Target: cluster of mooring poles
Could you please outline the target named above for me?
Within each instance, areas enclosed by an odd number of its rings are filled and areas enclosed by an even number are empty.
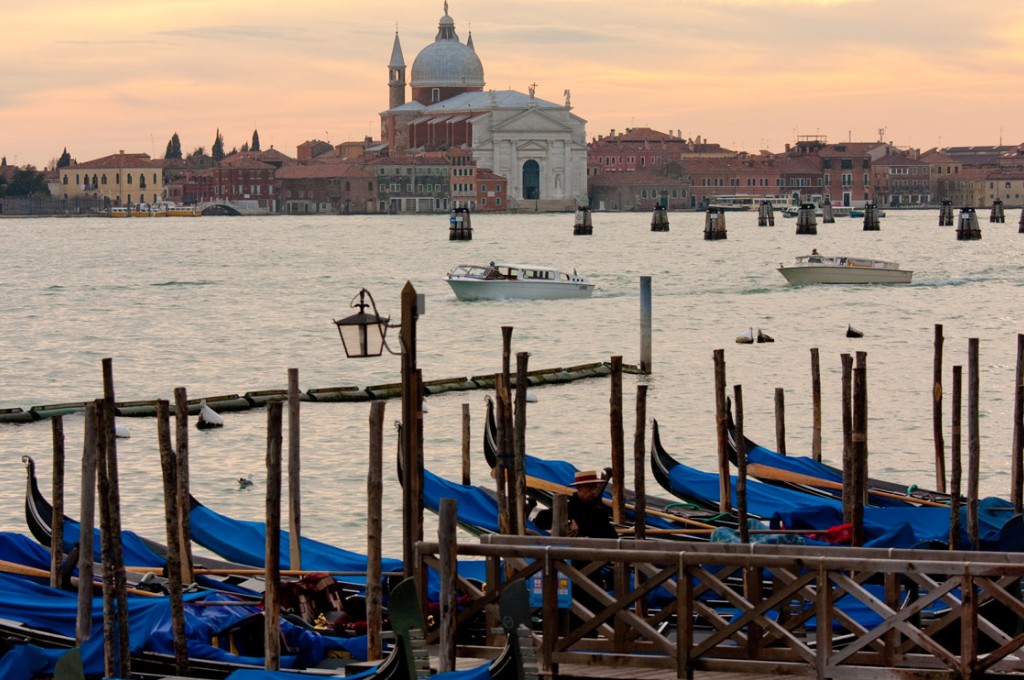
[[[466,241],[472,240],[472,231],[470,211],[467,207],[454,207],[451,212],[449,221],[450,225],[449,230],[449,240]]]
[[[705,240],[723,240],[727,238],[726,223],[726,211],[720,207],[708,207],[705,218],[704,237]]]

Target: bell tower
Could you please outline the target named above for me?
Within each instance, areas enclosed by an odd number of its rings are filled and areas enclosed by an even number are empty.
[[[389,108],[392,109],[402,105],[406,102],[406,67],[399,39],[398,31],[396,30],[392,53],[388,67],[389,71]]]

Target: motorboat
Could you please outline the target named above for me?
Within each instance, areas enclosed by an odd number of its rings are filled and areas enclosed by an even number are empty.
[[[815,251],[811,254],[798,256],[793,266],[779,266],[778,271],[792,284],[846,284],[887,283],[891,284],[910,283],[913,271],[899,269],[899,263],[889,261],[842,256],[822,256]]]
[[[596,286],[574,271],[570,274],[552,268],[529,265],[492,262],[488,264],[460,264],[447,274],[447,280],[458,300],[541,299],[559,299],[590,298]]]

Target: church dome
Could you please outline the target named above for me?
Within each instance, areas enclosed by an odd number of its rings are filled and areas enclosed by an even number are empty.
[[[453,19],[449,15],[446,1],[444,14],[439,23],[439,30],[434,42],[419,52],[412,65],[411,86],[416,88],[484,88],[483,66],[471,45],[461,43],[456,33]]]

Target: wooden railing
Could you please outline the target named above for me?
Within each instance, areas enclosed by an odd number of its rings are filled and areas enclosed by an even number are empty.
[[[559,663],[674,669],[680,679],[700,670],[803,675],[821,678],[963,678],[1024,671],[1024,604],[1019,597],[1024,561],[1012,554],[621,540],[562,539],[484,535],[478,543],[462,543],[456,548],[460,559],[479,557],[488,561],[488,583],[483,589],[459,577],[457,590],[472,597],[458,617],[459,625],[484,613],[493,617],[500,590],[494,584],[520,578],[540,589],[538,645],[541,667],[556,670]],[[437,543],[418,543],[420,566],[441,569]],[[571,611],[558,610],[559,575],[571,580]]]

